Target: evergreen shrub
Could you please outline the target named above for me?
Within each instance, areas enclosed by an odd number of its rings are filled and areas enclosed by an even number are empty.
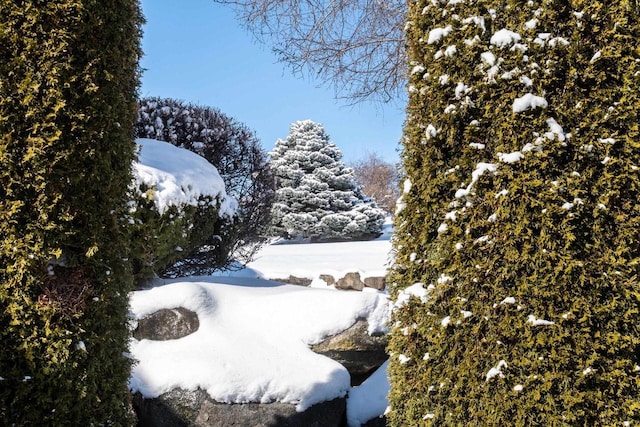
[[[316,240],[364,240],[380,236],[385,214],[372,199],[364,195],[355,179],[353,169],[347,167],[342,161],[342,151],[330,139],[323,126],[310,120],[291,123],[290,132],[285,140],[279,139],[270,153],[272,170],[276,177],[276,193],[272,211],[271,234],[289,239],[301,237]]]
[[[215,225],[216,230],[203,245],[183,254],[182,259],[164,270],[161,274],[172,277],[190,274],[207,274],[216,269],[227,267],[234,261],[248,262],[266,240],[265,231],[270,221],[270,212],[274,194],[274,180],[267,161],[267,155],[253,131],[215,108],[190,104],[175,99],[154,97],[140,99],[136,131],[136,137],[161,140],[191,151],[203,157],[216,167],[224,182],[227,193],[239,202],[237,216],[233,218],[219,219]]]
[[[135,118],[142,18],[137,0],[92,1],[88,0],[32,1],[0,0],[0,349],[0,418],[2,425],[131,425],[127,384],[131,365],[125,357],[129,335],[127,326],[128,294],[133,284],[130,265],[126,261],[129,251],[124,219],[134,153],[133,127]]]
[[[640,86],[640,7],[636,1],[485,0],[465,1],[417,0],[408,3],[407,41],[410,64],[409,102],[403,156],[406,179],[396,226],[397,263],[390,280],[395,307],[391,340],[389,424],[394,425],[554,426],[637,425],[640,421],[640,285],[640,138],[639,134]]]
[[[155,188],[147,188],[142,186],[140,195],[130,202],[131,244],[131,259],[134,273],[137,283],[142,285],[147,280],[159,275],[164,275],[179,268],[185,270],[181,263],[189,254],[200,251],[216,251],[210,258],[226,260],[229,254],[221,253],[222,249],[217,246],[206,245],[220,228],[220,222],[233,221],[233,218],[222,220],[218,217],[218,202],[210,196],[200,196],[197,205],[184,204],[169,206],[165,211],[160,212],[153,199],[152,194]]]

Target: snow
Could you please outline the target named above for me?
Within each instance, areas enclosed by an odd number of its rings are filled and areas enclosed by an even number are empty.
[[[479,179],[485,172],[495,173],[497,169],[497,165],[490,163],[481,162],[476,165],[476,167],[472,173],[472,179],[469,185],[465,188],[458,189],[455,194],[455,198],[461,198],[469,195],[475,184]]]
[[[411,73],[412,75],[422,73],[425,71],[425,67],[421,65],[416,65],[412,68]]]
[[[352,388],[347,399],[347,419],[349,426],[359,426],[376,417],[384,413],[388,405],[387,395],[390,388],[388,377],[386,373],[388,362],[385,362],[382,366],[375,371],[371,376],[358,387]]]
[[[437,28],[430,30],[428,37],[427,44],[431,44],[435,43],[439,41],[444,37],[448,36],[453,30],[453,27],[450,25],[444,28]]]
[[[538,23],[539,22],[537,18],[533,18],[525,23],[525,28],[528,29],[532,30],[535,29]]]
[[[514,163],[518,162],[525,157],[524,156],[521,151],[514,151],[516,152],[508,153],[498,153],[498,157],[500,162],[507,163]]]
[[[436,128],[431,124],[429,124],[426,129],[425,132],[425,133],[427,140],[437,136],[438,132]]]
[[[544,108],[548,108],[548,102],[542,97],[528,93],[523,96],[515,99],[513,103],[513,112],[516,113],[523,112],[530,109],[534,109],[539,107]]]
[[[260,402],[280,402],[294,404],[297,410],[302,411],[317,403],[348,395],[347,406],[350,427],[355,427],[384,412],[388,405],[386,397],[389,388],[386,376],[386,364],[359,387],[351,388],[348,372],[341,364],[310,351],[310,346],[351,326],[358,319],[367,319],[370,333],[386,332],[391,308],[387,295],[381,291],[356,292],[338,291],[318,282],[309,287],[281,284],[264,278],[297,273],[304,277],[313,277],[315,282],[320,273],[359,271],[363,277],[385,274],[391,246],[388,227],[386,236],[374,241],[312,244],[300,243],[279,243],[266,246],[258,254],[256,261],[241,271],[220,273],[215,276],[153,281],[151,289],[130,293],[130,315],[132,327],[143,317],[163,308],[184,307],[197,313],[201,327],[194,333],[176,340],[158,341],[131,339],[130,353],[135,362],[129,384],[132,391],[138,391],[146,398],[152,398],[176,388],[188,390],[203,389],[216,401],[231,403]],[[427,290],[417,284],[406,292],[426,297]]]
[[[262,248],[253,261],[248,264],[249,268],[256,271],[254,278],[263,278],[272,280],[287,278],[291,275],[313,280],[312,285],[326,286],[318,277],[322,274],[332,274],[336,280],[343,277],[348,272],[359,272],[362,279],[366,277],[378,277],[386,275],[391,249],[391,243],[387,234],[376,240],[361,242],[311,243],[277,244],[269,245]]]
[[[521,40],[521,36],[517,33],[506,29],[501,29],[492,35],[490,40],[490,44],[502,48],[506,47],[512,44]]]
[[[526,321],[534,326],[546,326],[553,325],[556,323],[555,322],[537,318],[533,315],[529,315]]]
[[[418,298],[422,303],[426,302],[430,289],[428,288],[425,289],[423,283],[416,283],[412,285],[399,292],[397,299],[395,303],[394,308],[400,308],[405,305],[410,301],[412,297]]]
[[[198,199],[202,196],[209,196],[214,199],[219,198],[221,202],[219,216],[232,216],[237,208],[237,201],[226,194],[224,183],[216,168],[202,157],[188,150],[180,148],[166,142],[149,139],[136,139],[139,148],[138,159],[133,164],[133,173],[137,189],[143,184],[154,189],[153,195],[155,204],[161,214],[171,206],[179,206],[183,204],[198,206]]]
[[[563,129],[557,122],[554,118],[547,119],[547,123],[551,131],[545,134],[548,139],[553,140],[557,138],[561,142],[566,140],[567,137]]]
[[[225,280],[218,278],[197,278],[188,280],[181,279],[147,290],[133,292],[130,297],[131,318],[139,319],[160,309],[182,306],[198,313],[200,326],[197,332],[177,340],[159,341],[132,339],[130,351],[136,363],[132,369],[130,388],[141,393],[146,398],[152,398],[176,388],[191,390],[201,387],[216,401],[231,403],[261,402],[266,403],[276,401],[295,404],[298,411],[302,411],[316,403],[344,396],[350,388],[349,374],[342,365],[310,350],[308,346],[349,327],[359,318],[367,319],[371,332],[384,331],[388,310],[387,297],[381,294],[324,290],[247,279]]]
[[[491,368],[487,373],[486,376],[486,380],[484,381],[488,381],[495,377],[504,378],[504,373],[503,375],[502,369],[507,368],[508,366],[505,360],[500,360],[496,366]]]
[[[506,298],[502,300],[500,304],[502,305],[507,304],[515,304],[516,302],[515,298],[513,297],[506,297]]]
[[[449,45],[444,52],[444,55],[447,57],[453,57],[457,51],[457,49],[455,45]]]
[[[488,51],[481,53],[481,60],[487,64],[487,65],[492,66],[494,65],[496,61],[496,57],[495,56],[492,52]]]
[[[459,99],[464,95],[468,94],[470,92],[471,88],[463,83],[464,82],[458,82],[458,83],[455,89],[455,95],[457,99]]]
[[[412,184],[410,180],[408,178],[404,180],[403,185],[403,194],[408,194],[411,190]]]

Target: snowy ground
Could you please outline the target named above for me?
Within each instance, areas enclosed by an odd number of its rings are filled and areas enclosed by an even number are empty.
[[[131,340],[131,353],[138,363],[133,367],[130,388],[151,398],[178,387],[186,389],[203,388],[216,400],[229,403],[250,402],[283,402],[295,404],[298,410],[303,410],[316,403],[347,395],[347,414],[350,426],[357,426],[384,412],[387,406],[386,395],[389,387],[384,367],[359,387],[351,388],[349,374],[343,366],[310,350],[308,346],[349,327],[360,317],[368,320],[371,333],[385,330],[389,312],[387,296],[380,292],[357,292],[337,291],[319,283],[325,289],[280,284],[263,278],[294,275],[316,279],[320,273],[359,271],[365,277],[385,274],[390,246],[388,236],[371,242],[310,244],[278,244],[265,247],[248,269],[219,276],[157,281],[155,288],[132,293],[130,306],[133,321],[162,308],[185,307],[198,313],[201,325],[198,331],[184,338],[169,341]]]
[[[366,242],[322,243],[317,244],[282,242],[264,247],[246,269],[215,276],[156,281],[151,289],[130,293],[130,312],[132,328],[138,319],[164,308],[184,307],[198,313],[200,327],[196,332],[180,339],[167,341],[131,340],[130,351],[136,362],[131,370],[130,387],[150,399],[176,388],[206,390],[214,400],[231,403],[252,402],[282,402],[294,404],[300,412],[314,404],[347,395],[347,415],[350,427],[355,427],[384,412],[387,406],[386,396],[389,386],[384,366],[358,388],[351,388],[349,374],[342,365],[310,350],[309,346],[348,328],[360,318],[367,319],[371,333],[385,331],[390,310],[387,294],[372,289],[362,292],[336,291],[319,279],[319,274],[332,274],[337,280],[349,272],[359,272],[362,278],[384,275],[389,265],[392,228],[388,222],[380,239]],[[194,204],[200,195],[219,196],[223,201],[220,214],[232,214],[236,201],[226,196],[218,171],[197,155],[163,142],[143,139],[138,141],[140,152],[134,167],[137,185],[143,183],[155,189],[154,200],[160,212],[169,205]],[[281,284],[267,279],[286,278],[291,275],[312,279],[312,286],[308,287]]]
[[[263,247],[252,262],[248,264],[248,269],[237,272],[227,273],[237,277],[260,278],[271,280],[286,279],[289,275],[313,280],[311,287],[326,287],[326,283],[318,278],[322,274],[328,274],[333,275],[335,279],[339,279],[349,272],[359,272],[362,278],[384,276],[391,263],[391,252],[392,248],[390,238],[393,232],[391,222],[387,220],[383,229],[384,234],[375,240],[363,242],[311,243],[297,243],[279,242]]]

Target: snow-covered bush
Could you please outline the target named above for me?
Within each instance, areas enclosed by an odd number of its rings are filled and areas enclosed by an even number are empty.
[[[129,242],[120,218],[126,211],[127,189],[131,179],[131,163],[134,156],[133,129],[135,115],[142,18],[137,0],[117,0],[106,2],[67,0],[34,3],[0,0],[0,424],[4,426],[123,426],[135,424],[128,409],[130,361],[121,355],[128,350],[129,332],[127,327],[128,295],[134,284],[127,258]]]
[[[176,276],[191,274],[206,274],[217,268],[224,266],[234,259],[243,262],[249,261],[255,252],[265,240],[265,229],[269,224],[271,207],[274,195],[273,181],[266,155],[253,131],[214,108],[189,104],[173,99],[145,98],[140,100],[136,128],[136,137],[161,140],[191,151],[207,159],[218,171],[224,182],[227,193],[238,201],[239,207],[235,218],[218,219],[217,230],[203,246],[185,255],[183,260],[164,271],[163,275]],[[211,247],[217,247],[217,251],[210,251]]]
[[[272,233],[286,238],[309,237],[316,239],[365,239],[379,236],[384,220],[384,212],[376,206],[372,200],[364,195],[355,180],[353,170],[346,167],[342,161],[342,152],[335,144],[331,143],[322,125],[309,120],[292,123],[289,134],[285,140],[279,139],[270,153],[272,170],[276,176],[277,189],[272,211]]]
[[[204,253],[210,264],[214,259],[223,264],[226,259],[221,239],[216,237],[222,225],[232,224],[237,208],[237,201],[226,194],[224,183],[214,166],[201,157],[188,150],[176,147],[163,141],[147,139],[137,139],[139,150],[137,161],[133,164],[135,197],[130,203],[129,218],[131,225],[132,264],[138,281],[142,281],[182,263],[193,253]]]
[[[395,307],[390,352],[391,393],[388,420],[391,425],[548,426],[638,425],[640,421],[640,341],[638,331],[640,320],[640,136],[638,130],[640,103],[640,9],[636,1],[450,1],[420,0],[408,2],[408,52],[412,67],[409,84],[410,96],[403,157],[406,176],[400,214],[396,214],[396,265],[390,281]]]

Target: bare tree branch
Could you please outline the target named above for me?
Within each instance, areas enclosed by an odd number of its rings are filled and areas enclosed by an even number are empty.
[[[261,43],[271,44],[280,61],[289,65],[295,74],[302,74],[308,69],[320,81],[332,84],[338,97],[348,99],[356,103],[366,99],[387,102],[402,97],[406,78],[406,66],[403,30],[406,12],[406,0],[214,0],[214,2],[233,6],[240,21]]]

